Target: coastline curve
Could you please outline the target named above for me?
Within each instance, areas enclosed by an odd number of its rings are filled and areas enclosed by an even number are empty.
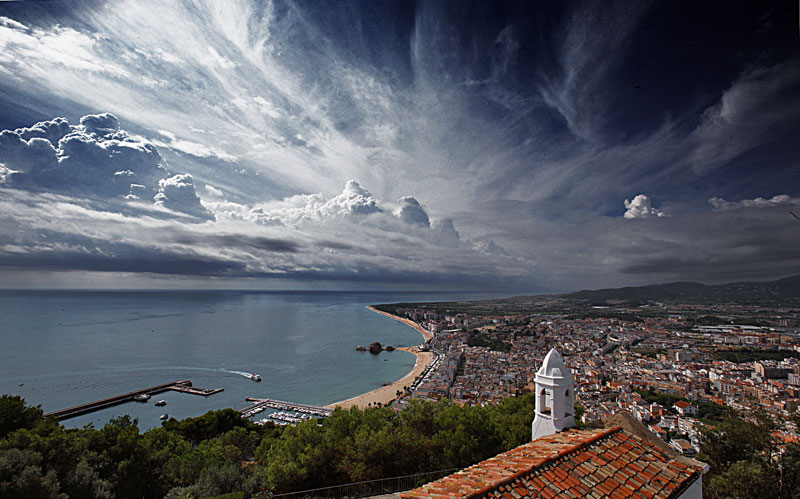
[[[397,391],[403,392],[406,386],[410,386],[414,381],[434,360],[434,354],[430,352],[423,352],[416,346],[414,347],[401,347],[397,349],[414,354],[417,358],[413,369],[406,375],[397,381],[357,396],[325,406],[332,409],[339,407],[346,409],[355,406],[362,409],[370,406],[385,405],[397,398]],[[366,306],[369,310],[401,322],[418,331],[427,342],[434,335],[411,320],[379,310],[372,306]]]

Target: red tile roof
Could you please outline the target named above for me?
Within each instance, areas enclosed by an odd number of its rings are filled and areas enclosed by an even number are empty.
[[[665,499],[677,497],[701,476],[701,470],[690,467],[670,457],[652,444],[632,435],[618,427],[613,429],[571,430],[543,437],[472,466],[454,474],[403,494],[403,498],[483,497],[490,498],[518,498],[522,497],[563,498],[583,497],[608,498],[656,498]]]
[[[688,402],[681,400],[679,401],[674,403],[674,406],[684,409],[692,405]]]

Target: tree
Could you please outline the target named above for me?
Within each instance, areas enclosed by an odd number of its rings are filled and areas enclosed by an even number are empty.
[[[25,403],[23,398],[19,396],[2,395],[0,398],[0,440],[13,431],[20,429],[32,429],[37,423],[43,419],[43,412],[40,407],[28,407]]]
[[[761,461],[738,461],[733,464],[725,472],[711,477],[707,493],[712,497],[736,499],[767,498],[775,498],[779,497],[775,488],[775,478],[770,467]]]
[[[711,498],[731,498],[796,499],[800,498],[800,445],[795,443],[781,444],[772,433],[775,427],[775,422],[769,414],[761,409],[748,414],[746,419],[728,415],[725,421],[715,428],[704,431],[704,442],[699,459],[709,463],[711,470],[704,476],[705,494]]]
[[[60,485],[54,471],[44,473],[41,466],[42,456],[32,450],[4,449],[0,452],[0,497],[14,497],[36,499],[67,498],[65,494],[59,493]]]

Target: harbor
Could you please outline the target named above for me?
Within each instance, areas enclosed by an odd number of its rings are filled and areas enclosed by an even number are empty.
[[[327,417],[331,415],[333,410],[328,408],[317,406],[276,400],[247,397],[246,400],[253,403],[246,407],[239,410],[243,417],[249,418],[268,409],[276,409],[282,411],[290,411],[316,417]]]
[[[223,388],[211,389],[193,387],[191,381],[186,379],[176,381],[155,386],[83,404],[73,407],[55,411],[45,414],[46,418],[52,416],[57,418],[61,421],[78,416],[121,404],[134,401],[142,402],[146,401],[153,395],[169,391],[176,391],[206,397],[223,391]]]

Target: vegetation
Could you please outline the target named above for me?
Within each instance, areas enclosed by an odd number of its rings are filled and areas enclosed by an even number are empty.
[[[366,480],[467,466],[528,441],[534,406],[532,395],[509,399],[496,406],[470,408],[451,404],[413,401],[399,414],[387,408],[336,410],[330,418],[283,428],[272,425],[256,426],[232,410],[212,411],[198,418],[166,421],[162,427],[140,433],[136,420],[126,417],[115,418],[102,428],[66,429],[53,419],[43,418],[41,409],[28,407],[20,397],[4,396],[0,399],[0,497],[61,498],[71,497],[102,498],[154,497],[187,498],[220,496],[244,498]]]
[[[631,350],[634,352],[657,360],[659,354],[665,354],[666,350],[662,348],[637,347],[636,347]]]
[[[723,498],[741,499],[758,497],[764,499],[800,499],[800,444],[794,443],[783,444],[773,433],[775,429],[775,421],[764,411],[756,411],[744,419],[733,416],[728,417],[714,428],[708,428],[704,434],[704,444],[698,459],[707,462],[710,468],[704,477],[704,496],[712,499]]]
[[[200,417],[167,422],[161,427],[141,433],[135,421],[127,417],[115,418],[102,428],[66,429],[51,418],[43,418],[41,409],[26,406],[20,397],[0,396],[0,497],[51,498],[100,498],[165,497],[169,499],[211,497],[238,499],[267,497],[274,492],[283,492],[414,473],[465,467],[528,441],[534,405],[530,394],[487,407],[462,407],[445,402],[433,403],[414,400],[399,414],[387,408],[337,410],[326,420],[306,422],[285,428],[255,425],[231,410],[212,411]],[[710,465],[703,479],[706,498],[733,498],[800,499],[800,444],[780,442],[774,432],[776,423],[764,412],[755,412],[744,419],[728,414],[704,433],[704,444],[698,458]],[[668,405],[679,398],[647,391],[642,395]]]
[[[655,402],[664,407],[674,412],[673,405],[680,400],[686,401],[698,408],[698,418],[706,422],[711,423],[724,421],[727,416],[732,412],[730,408],[720,405],[712,403],[690,400],[684,397],[648,390],[640,389],[635,391],[640,394],[647,402],[651,403]]]
[[[467,339],[467,344],[472,347],[476,347],[476,346],[489,348],[491,350],[502,352],[507,352],[511,350],[511,344],[498,336],[499,331],[490,332],[486,331],[483,332],[478,329],[471,331]]]

